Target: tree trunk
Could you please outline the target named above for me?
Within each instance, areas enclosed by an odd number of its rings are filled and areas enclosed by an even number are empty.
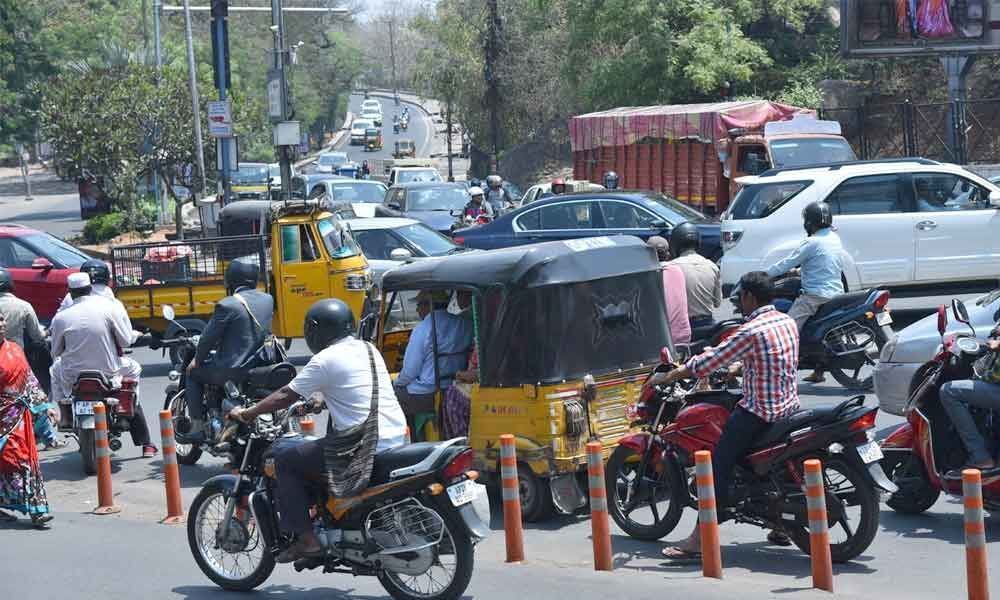
[[[22,147],[17,150],[20,166],[20,167],[25,189],[25,201],[32,201],[33,199],[31,190],[29,170],[29,165],[25,157],[27,153]]]
[[[169,196],[172,198],[175,203],[175,232],[178,240],[184,240],[184,235],[182,213],[183,206],[185,203],[180,201],[176,196],[173,189],[162,170],[161,169],[160,174],[161,180]]]

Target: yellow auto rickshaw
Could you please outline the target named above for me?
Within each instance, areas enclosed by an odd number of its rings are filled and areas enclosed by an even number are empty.
[[[383,145],[382,140],[381,130],[377,128],[367,128],[365,131],[365,151],[374,151],[381,150]]]
[[[430,331],[429,351],[435,357],[433,411],[417,414],[404,404],[414,440],[439,440],[467,436],[476,456],[476,466],[487,480],[498,481],[500,434],[515,434],[523,516],[529,520],[541,520],[553,512],[571,513],[585,504],[587,442],[600,440],[606,457],[630,429],[629,407],[637,401],[643,381],[657,362],[662,346],[671,347],[659,265],[653,250],[636,237],[616,236],[541,243],[485,252],[466,252],[401,265],[383,275],[379,318],[371,333],[392,373],[400,373],[411,334],[419,324]],[[471,340],[456,372],[454,345],[457,318],[466,320]]]

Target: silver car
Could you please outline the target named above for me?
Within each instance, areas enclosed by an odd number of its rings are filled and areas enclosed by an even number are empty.
[[[907,404],[911,382],[917,370],[934,356],[941,341],[937,328],[937,315],[930,315],[902,330],[884,346],[874,374],[874,388],[882,410],[895,415],[903,415]],[[986,339],[1000,318],[1000,288],[967,303],[971,321],[980,339]],[[949,319],[948,332],[968,331],[967,326]]]

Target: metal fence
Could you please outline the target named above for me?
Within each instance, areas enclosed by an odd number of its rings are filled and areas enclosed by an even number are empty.
[[[1000,162],[1000,142],[995,133],[1000,125],[1000,99],[982,99],[941,103],[919,104],[908,102],[891,104],[820,110],[821,118],[840,122],[845,136],[861,159],[870,159],[917,156],[961,164]]]
[[[269,267],[266,236],[250,235],[168,242],[137,244],[112,248],[112,274],[116,287],[146,287],[160,285],[217,284],[223,282],[226,266],[235,259],[240,258],[260,265],[265,273]]]

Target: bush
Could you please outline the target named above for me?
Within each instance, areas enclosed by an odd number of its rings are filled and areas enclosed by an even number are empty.
[[[91,244],[97,244],[105,242],[123,233],[124,233],[126,221],[124,213],[111,213],[90,218],[86,223],[83,230],[83,237],[86,243]]]

